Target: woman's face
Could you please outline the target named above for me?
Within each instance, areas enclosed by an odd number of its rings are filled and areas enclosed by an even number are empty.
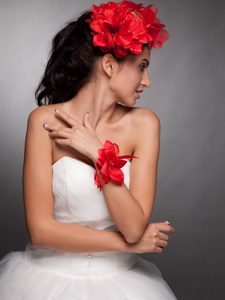
[[[148,68],[150,57],[151,52],[149,46],[144,46],[141,55],[136,55],[128,56],[122,63],[118,64],[119,67],[116,73],[112,76],[110,85],[113,92],[118,101],[123,104],[127,106],[133,106],[138,98],[140,98],[140,94],[145,88],[150,86],[150,82],[148,72]]]

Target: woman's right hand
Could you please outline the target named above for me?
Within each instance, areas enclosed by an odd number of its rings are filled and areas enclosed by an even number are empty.
[[[147,225],[145,230],[144,233],[139,241],[135,243],[126,243],[125,250],[124,252],[137,253],[144,253],[148,252],[155,253],[161,253],[168,244],[169,237],[168,234],[171,233],[176,232],[174,228],[168,221],[164,222],[151,223]]]

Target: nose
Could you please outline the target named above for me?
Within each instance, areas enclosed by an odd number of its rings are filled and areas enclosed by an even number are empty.
[[[147,69],[145,69],[145,71],[143,75],[142,84],[143,85],[148,88],[151,86],[151,83]]]

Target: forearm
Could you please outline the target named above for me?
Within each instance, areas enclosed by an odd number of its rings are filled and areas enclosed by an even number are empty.
[[[139,204],[130,193],[128,187],[123,183],[122,185],[118,185],[110,181],[109,183],[104,185],[102,189],[104,195],[105,201],[110,212],[111,216],[120,232],[122,233],[127,242],[131,242],[130,243],[138,241],[144,231],[146,225],[143,211]]]
[[[31,236],[31,240],[34,245],[44,247],[56,249],[64,251],[73,252],[105,252],[109,251],[118,252],[124,252],[127,246],[127,244],[120,232],[116,232],[105,230],[99,230],[87,227],[83,227],[79,225],[75,224],[70,224],[62,223],[54,220],[44,225],[44,224],[34,233]]]
[[[127,242],[132,243],[138,241],[142,235],[147,224],[145,220],[143,211],[137,200],[132,196],[130,192],[125,183],[119,185],[110,180],[108,184],[103,183],[99,170],[97,170],[102,184],[102,191],[104,195],[105,201],[111,216],[116,225],[119,230],[123,235]]]

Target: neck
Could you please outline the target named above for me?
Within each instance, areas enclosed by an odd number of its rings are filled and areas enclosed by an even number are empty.
[[[104,84],[98,83],[89,83],[80,90],[76,96],[69,101],[70,109],[73,115],[75,115],[77,120],[82,123],[85,112],[89,112],[89,121],[92,127],[95,129],[99,126],[105,126],[109,124],[113,123],[113,118],[115,110],[117,106],[117,102],[110,91],[107,91],[104,86]]]

